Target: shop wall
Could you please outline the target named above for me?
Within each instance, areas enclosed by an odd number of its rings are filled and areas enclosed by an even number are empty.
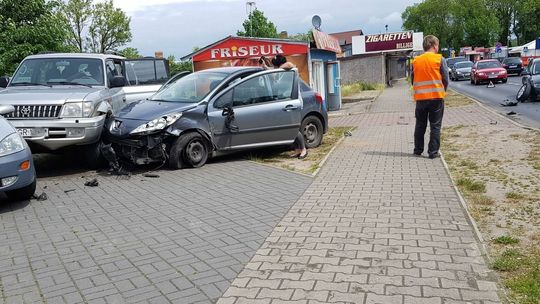
[[[376,83],[386,83],[385,72],[385,56],[381,54],[376,54],[372,55],[364,55],[341,58],[339,58],[341,65],[341,72],[342,84],[349,84],[357,82]]]

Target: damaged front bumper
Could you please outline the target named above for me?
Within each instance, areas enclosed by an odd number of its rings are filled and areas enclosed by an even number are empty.
[[[149,135],[137,137],[135,138],[121,139],[110,137],[106,139],[110,144],[117,156],[138,165],[142,165],[160,162],[164,162],[168,159],[167,152],[167,145],[163,136],[159,134]]]

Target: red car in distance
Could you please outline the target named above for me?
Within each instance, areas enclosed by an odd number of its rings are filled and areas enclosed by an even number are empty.
[[[471,73],[471,84],[477,85],[483,82],[500,82],[505,83],[507,82],[508,74],[505,68],[501,64],[498,60],[480,60],[475,63],[472,68]]]

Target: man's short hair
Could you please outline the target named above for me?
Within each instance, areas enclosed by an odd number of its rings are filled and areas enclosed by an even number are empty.
[[[432,48],[438,45],[439,45],[439,39],[433,35],[426,35],[428,36],[424,37],[423,43],[423,47],[424,51],[427,51]]]

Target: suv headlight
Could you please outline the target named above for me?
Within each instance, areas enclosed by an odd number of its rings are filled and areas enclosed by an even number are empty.
[[[14,133],[9,135],[1,141],[0,142],[0,156],[4,156],[19,152],[24,150],[25,148],[24,140],[18,133]]]
[[[69,118],[75,118],[90,117],[90,116],[93,112],[92,102],[69,102],[71,103],[66,103],[62,108],[61,112],[60,117]]]
[[[182,115],[182,113],[176,113],[172,114],[169,114],[153,120],[137,127],[137,128],[130,132],[130,134],[150,133],[155,131],[162,130],[169,126],[178,120]]]

